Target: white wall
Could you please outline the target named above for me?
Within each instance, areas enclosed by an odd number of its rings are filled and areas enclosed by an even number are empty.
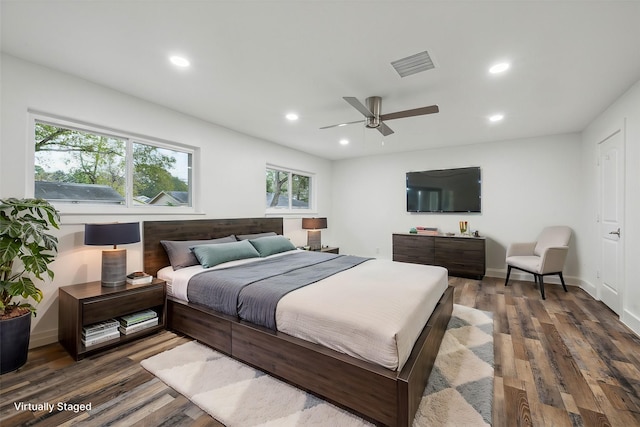
[[[564,224],[572,226],[574,233],[565,272],[570,282],[580,284],[581,270],[577,259],[584,250],[583,231],[580,226],[582,191],[580,151],[580,135],[570,134],[420,151],[362,158],[335,162],[333,178],[333,208],[331,216],[331,227],[342,252],[392,258],[391,234],[395,232],[408,232],[412,226],[436,226],[442,232],[459,232],[458,221],[467,219],[469,227],[487,238],[487,275],[504,277],[506,248],[511,241],[534,241],[542,228],[549,225]],[[410,171],[461,167],[480,166],[482,175],[482,214],[412,214],[406,212],[405,189],[405,172]]]
[[[244,135],[72,76],[26,62],[4,54],[1,59],[1,90],[0,197],[23,197],[28,194],[25,168],[34,161],[27,153],[33,137],[28,134],[28,110],[35,110],[75,120],[193,146],[200,148],[200,193],[202,214],[194,218],[260,217],[265,215],[264,173],[267,162],[315,173],[318,185],[318,216],[327,216],[331,206],[331,162],[275,144]],[[42,286],[45,296],[32,323],[32,347],[57,340],[57,287],[100,279],[100,250],[83,245],[83,224],[87,222],[176,219],[168,216],[115,216],[111,215],[89,216],[63,215],[63,227],[57,234],[59,238],[59,255],[51,267],[56,275],[54,282]],[[306,233],[300,229],[300,218],[285,220],[285,233],[297,245],[306,244]],[[128,245],[128,270],[142,270],[141,244]]]
[[[583,277],[598,286],[600,280],[596,278],[596,271],[599,264],[599,228],[595,218],[598,211],[599,171],[597,166],[598,150],[597,144],[623,122],[625,126],[625,202],[624,222],[621,241],[625,248],[624,273],[622,280],[625,285],[621,290],[623,294],[621,320],[640,335],[640,244],[640,225],[638,221],[640,217],[640,80],[589,125],[582,134],[583,165],[585,172],[584,178],[590,190],[585,194],[583,209],[586,213],[585,228],[588,232],[585,238],[589,247],[594,249],[586,252],[580,261],[583,266]]]

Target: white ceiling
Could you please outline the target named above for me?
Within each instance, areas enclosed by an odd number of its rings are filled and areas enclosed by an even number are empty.
[[[244,133],[330,159],[335,159],[579,131],[640,78],[640,1],[242,1],[115,1],[58,1],[2,0],[2,51],[68,73]],[[383,96],[382,113],[438,104],[441,113],[386,122],[396,133],[383,139],[381,133],[358,124],[324,130],[319,127],[362,118],[359,112],[343,101],[342,96],[354,96],[361,100],[372,95]],[[401,79],[389,63],[427,49],[437,68]],[[193,65],[188,69],[175,69],[166,57],[177,53],[188,57]],[[487,73],[490,65],[505,60],[511,63],[510,71],[498,76]],[[500,111],[506,117],[501,123],[489,123],[486,117]],[[285,113],[295,110],[301,118],[293,123],[284,120]],[[352,141],[347,147],[338,144],[342,137]]]

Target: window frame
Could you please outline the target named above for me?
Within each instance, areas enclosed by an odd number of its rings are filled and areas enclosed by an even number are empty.
[[[275,208],[265,207],[265,211],[266,215],[282,216],[283,215],[297,215],[304,216],[316,213],[317,181],[315,173],[276,165],[275,164],[267,163],[265,167],[265,172],[270,169],[288,173],[288,208]],[[309,186],[310,195],[308,208],[292,208],[293,190],[292,192],[293,182],[292,175],[296,175],[308,177],[310,181]]]
[[[110,215],[114,214],[123,215],[129,214],[136,215],[172,214],[179,215],[200,213],[199,209],[200,203],[197,194],[198,185],[197,180],[200,149],[192,146],[102,126],[79,121],[39,112],[29,111],[29,122],[27,152],[27,159],[29,159],[26,170],[27,174],[25,193],[27,197],[34,197],[35,191],[35,134],[36,122],[94,134],[117,138],[125,141],[125,172],[126,176],[125,205],[116,205],[98,204],[87,202],[80,203],[55,200],[50,202],[63,215]],[[135,143],[186,153],[191,156],[189,175],[189,196],[192,206],[164,206],[138,205],[133,203],[133,147]]]

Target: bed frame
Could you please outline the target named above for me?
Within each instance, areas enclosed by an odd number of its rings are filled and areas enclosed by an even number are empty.
[[[411,426],[453,309],[453,288],[448,287],[416,342],[408,360],[400,372],[390,370],[294,337],[258,326],[195,304],[186,303],[171,297],[167,297],[167,324],[169,329],[185,334],[219,351],[333,403],[379,425],[394,426]],[[282,235],[283,229],[283,218],[247,218],[243,219],[210,219],[143,222],[144,270],[155,276],[159,269],[170,264],[167,257],[160,240],[195,240],[272,231]]]

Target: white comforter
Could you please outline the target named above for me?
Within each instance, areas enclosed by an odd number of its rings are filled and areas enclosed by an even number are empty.
[[[447,286],[447,270],[441,267],[403,263],[374,259],[310,285],[291,292],[281,299],[276,309],[276,323],[279,331],[394,370],[400,370],[408,358],[415,342]],[[169,292],[172,296],[187,301],[187,285],[190,277],[204,270],[200,265],[174,271],[169,267],[161,270],[157,276],[169,283]],[[251,262],[260,262],[260,258],[223,264],[213,268],[220,268]],[[275,256],[287,256],[286,252]]]

